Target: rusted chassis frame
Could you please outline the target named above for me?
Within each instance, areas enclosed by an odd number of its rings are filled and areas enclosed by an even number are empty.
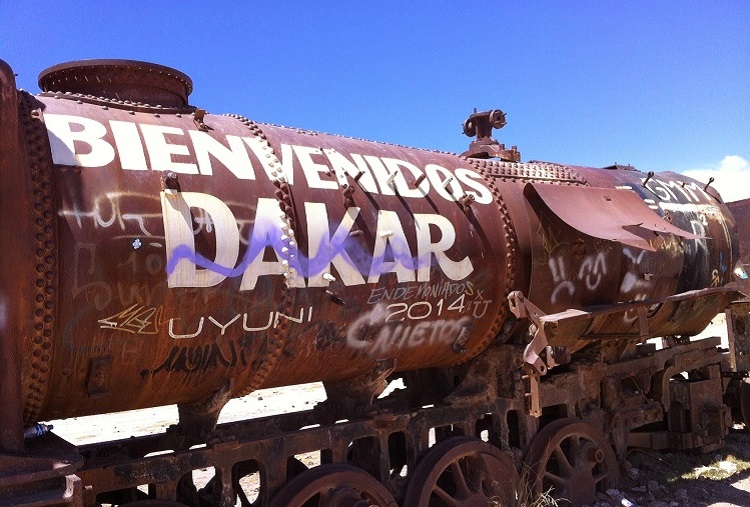
[[[346,417],[325,401],[311,410],[220,425],[206,446],[181,441],[177,427],[161,434],[82,446],[76,449],[52,434],[34,440],[27,453],[39,448],[57,454],[58,462],[68,464],[56,473],[58,482],[36,482],[39,471],[27,473],[17,488],[0,489],[0,505],[6,505],[20,493],[47,487],[49,502],[34,505],[72,505],[91,506],[101,503],[124,503],[146,497],[135,488],[146,485],[150,499],[223,506],[235,505],[239,477],[258,471],[260,495],[252,505],[266,505],[291,477],[300,472],[300,463],[293,457],[310,452],[319,454],[321,463],[351,463],[384,484],[398,500],[402,499],[410,479],[433,440],[440,442],[457,435],[480,437],[520,459],[541,427],[565,417],[583,420],[612,437],[613,447],[622,456],[628,445],[712,449],[721,445],[730,425],[729,412],[721,401],[722,380],[718,372],[722,356],[718,337],[670,346],[658,351],[644,344],[634,358],[612,364],[581,358],[562,373],[547,375],[540,384],[541,418],[528,415],[528,383],[521,369],[508,370],[507,365],[521,353],[521,346],[507,345],[492,348],[465,370],[449,372],[439,370],[410,373],[404,378],[407,388],[379,401],[373,416],[327,424],[320,422]],[[216,475],[207,488],[196,492],[190,472],[214,466]],[[435,389],[449,384],[444,377],[460,374],[463,380],[456,388]],[[688,372],[684,380],[669,380],[681,372]],[[7,456],[0,464],[6,471],[10,465]],[[632,389],[637,383],[643,390]]]

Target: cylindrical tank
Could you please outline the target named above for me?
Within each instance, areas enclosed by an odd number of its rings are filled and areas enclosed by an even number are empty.
[[[235,395],[265,386],[351,378],[369,372],[385,359],[397,370],[456,364],[477,355],[494,338],[507,313],[508,272],[513,271],[510,222],[480,174],[456,156],[254,123],[242,117],[210,115],[185,104],[191,84],[183,74],[160,66],[126,61],[96,61],[58,65],[39,76],[44,93],[34,97],[22,93],[21,122],[46,134],[38,144],[25,147],[31,189],[24,206],[34,208],[37,305],[33,307],[31,339],[23,342],[23,385],[27,421],[203,400],[226,383]],[[476,199],[466,209],[457,201],[469,191]]]
[[[519,164],[487,161],[258,123],[236,115],[217,116],[187,105],[192,83],[183,73],[161,66],[134,61],[99,60],[58,65],[40,74],[41,95],[19,94],[20,166],[2,168],[25,180],[24,195],[1,196],[18,203],[18,251],[2,253],[18,260],[18,276],[2,292],[29,300],[17,314],[25,422],[204,400],[223,388],[238,396],[258,388],[314,381],[339,381],[365,376],[386,364],[395,371],[456,364],[472,359],[496,339],[510,316],[506,297],[520,289],[545,311],[656,297],[727,282],[735,258],[731,219],[717,199],[677,174],[657,186],[642,173],[623,169],[599,170],[542,163]],[[596,234],[608,211],[582,221],[565,212],[588,192],[620,212],[637,201],[633,222],[610,220],[607,227],[631,228],[633,237]],[[655,217],[660,222],[648,229],[642,223]],[[690,229],[694,219],[705,226]]]

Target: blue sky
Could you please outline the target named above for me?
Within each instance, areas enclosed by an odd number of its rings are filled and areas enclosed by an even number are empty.
[[[726,200],[750,197],[750,7],[745,0],[704,2],[690,1],[391,2],[166,2],[89,2],[0,0],[0,57],[15,69],[19,87],[37,92],[36,78],[42,69],[66,61],[91,58],[122,58],[151,61],[179,69],[192,78],[195,90],[189,101],[213,113],[237,113],[261,121],[413,146],[459,152],[465,150],[470,140],[461,133],[461,123],[474,109],[504,109],[509,125],[495,135],[504,143],[518,145],[523,158],[595,166],[629,162],[644,171],[689,171],[703,179],[713,174]]]

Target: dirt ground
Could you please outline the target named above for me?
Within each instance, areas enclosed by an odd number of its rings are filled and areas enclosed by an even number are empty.
[[[750,502],[750,434],[744,427],[737,427],[726,439],[724,449],[705,455],[672,452],[668,453],[636,450],[631,451],[621,471],[623,479],[620,489],[601,496],[601,501],[595,506],[600,507],[633,505],[644,507],[748,507]]]
[[[737,426],[728,437],[724,448],[707,456],[690,453],[662,453],[650,451],[631,451],[622,470],[623,482],[618,490],[611,490],[601,495],[595,507],[706,507],[750,507],[750,431]],[[52,421],[55,433],[77,445],[144,435],[162,431],[177,421],[177,410],[175,405],[150,409]],[[261,390],[243,398],[230,401],[222,412],[220,423],[252,417],[266,416],[286,411],[305,410],[326,398],[322,384],[314,383],[284,388]],[[704,334],[713,336],[725,334],[723,316],[714,321]],[[196,482],[207,481],[212,475],[211,469],[197,475]]]

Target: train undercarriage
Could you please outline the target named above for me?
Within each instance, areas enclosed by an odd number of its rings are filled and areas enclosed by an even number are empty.
[[[723,347],[719,337],[697,339],[666,337],[659,343],[596,338],[593,344],[566,356],[564,348],[548,344],[539,356],[545,365],[556,364],[543,375],[536,375],[529,359],[535,342],[496,344],[468,365],[387,374],[392,370],[384,367],[349,391],[358,396],[341,397],[342,386],[326,385],[330,398],[307,410],[217,425],[212,431],[186,417],[162,433],[76,447],[51,433],[27,441],[26,455],[1,457],[0,469],[17,471],[0,477],[0,506],[71,506],[128,505],[132,507],[177,506],[354,506],[518,505],[524,498],[552,490],[554,496],[580,506],[594,501],[596,493],[618,485],[619,461],[630,447],[710,451],[720,448],[734,421],[745,421],[750,410],[750,390],[746,384],[749,312],[748,303],[735,303],[726,310],[730,348]],[[571,315],[534,316],[540,326],[555,322],[553,327],[567,334]],[[196,486],[192,472],[209,468],[215,472],[209,483]],[[384,382],[400,378],[405,386],[377,399]],[[603,318],[594,312],[582,317],[579,311],[572,320]],[[678,301],[699,301],[708,296],[704,293]],[[302,462],[301,456],[313,456],[314,466]],[[548,332],[548,343],[559,343],[557,335]]]

